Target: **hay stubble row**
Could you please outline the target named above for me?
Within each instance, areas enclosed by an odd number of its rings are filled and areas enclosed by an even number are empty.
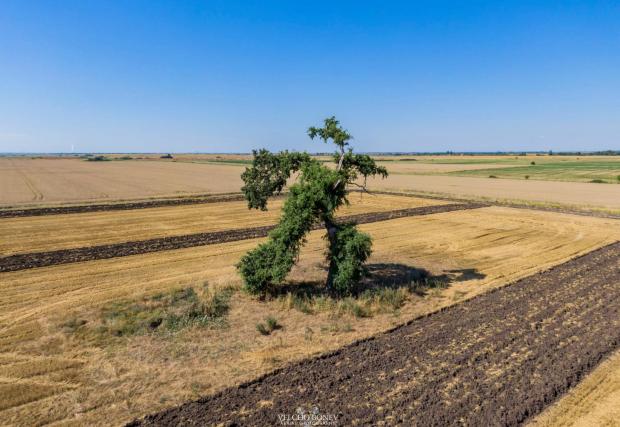
[[[9,237],[0,241],[0,256],[102,245],[123,242],[184,235],[264,226],[276,223],[279,217],[283,200],[275,200],[270,203],[268,211],[248,210],[246,201],[233,201],[213,203],[129,210],[11,218],[0,219],[0,234]],[[339,210],[339,217],[371,212],[381,212],[409,208],[440,205],[450,203],[442,201],[393,195],[381,195],[353,194],[350,198],[351,204]]]

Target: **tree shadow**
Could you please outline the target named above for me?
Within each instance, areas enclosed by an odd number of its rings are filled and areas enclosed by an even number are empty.
[[[459,275],[451,279],[455,282],[460,282],[477,279],[485,279],[486,275],[477,271],[476,269],[471,268],[469,269],[448,270],[448,273],[457,274]]]
[[[440,275],[434,275],[425,269],[398,263],[375,263],[366,265],[369,274],[363,278],[353,293],[354,297],[364,293],[389,289],[407,288],[410,292],[420,296],[426,296],[429,290],[448,288],[452,283],[487,277],[473,268],[450,270]],[[301,281],[297,282],[291,282],[271,288],[268,294],[272,297],[289,294],[302,297],[328,296],[333,297],[337,296],[327,290],[323,281]]]
[[[361,293],[383,289],[395,289],[405,287],[411,292],[420,296],[424,296],[429,289],[436,288],[444,288],[448,286],[450,279],[446,274],[438,275],[432,275],[428,270],[398,263],[377,263],[367,265],[368,272],[368,276],[362,280],[356,292]]]

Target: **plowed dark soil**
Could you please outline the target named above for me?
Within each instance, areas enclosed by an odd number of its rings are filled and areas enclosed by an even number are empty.
[[[229,425],[281,425],[279,416],[298,415],[297,409],[337,418],[334,425],[511,426],[523,423],[568,390],[605,357],[620,346],[620,241],[512,284],[411,322],[379,336],[355,343],[331,354],[297,363],[239,387],[147,417],[130,425]],[[299,422],[287,425],[304,425]]]
[[[4,209],[0,210],[0,218],[23,217],[66,214],[105,211],[126,210],[186,205],[212,203],[245,200],[244,195],[238,194],[207,195],[203,196],[150,200],[134,202],[99,204],[78,205],[36,208],[14,209]]]
[[[241,240],[266,236],[273,226],[260,227],[194,234],[102,245],[36,253],[18,254],[0,258],[0,272],[14,271],[39,267],[117,257],[184,248]],[[381,221],[403,217],[478,208],[486,205],[469,203],[467,204],[454,204],[413,208],[382,212],[366,213],[341,217],[339,221],[355,222],[359,224]],[[322,224],[317,224],[315,229],[322,228]]]

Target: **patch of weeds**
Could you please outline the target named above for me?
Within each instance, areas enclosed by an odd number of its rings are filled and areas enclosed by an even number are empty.
[[[62,330],[68,333],[74,333],[85,325],[87,324],[87,320],[81,319],[80,319],[73,317],[67,321],[62,324],[61,323]]]
[[[350,322],[346,322],[342,323],[332,323],[328,325],[325,325],[321,326],[321,332],[323,333],[327,333],[336,334],[342,332],[349,332],[353,331],[353,329]]]
[[[456,302],[457,301],[461,300],[467,293],[468,292],[460,291],[455,291],[455,292],[452,299]]]
[[[313,339],[314,332],[313,329],[308,326],[306,326],[304,332],[304,340],[307,341],[312,341]]]
[[[490,178],[496,179],[498,177],[494,175],[489,175],[489,179]]]
[[[203,393],[205,389],[205,385],[199,382],[192,382],[190,385],[191,390],[192,392],[195,396],[199,396]]]
[[[346,322],[341,326],[340,330],[343,332],[352,332],[353,330],[353,329],[350,322]]]
[[[372,314],[369,305],[367,301],[363,301],[359,302],[352,297],[347,297],[339,302],[338,306],[338,310],[339,314],[349,314],[355,317],[359,318],[370,317]]]
[[[536,162],[535,161],[531,161],[530,164],[531,165],[536,165]]]
[[[282,327],[274,317],[270,316],[266,318],[264,323],[258,323],[256,326],[257,331],[262,335],[270,335],[274,331]]]
[[[96,329],[97,333],[107,334],[120,337],[124,336],[139,335],[156,332],[167,332],[174,333],[186,328],[212,326],[221,325],[229,309],[229,303],[232,293],[232,289],[224,289],[210,290],[206,285],[197,292],[190,287],[175,290],[146,297],[136,301],[124,301],[108,304],[101,311],[101,323]]]
[[[530,176],[529,175],[525,175],[525,179],[528,180],[529,180]]]
[[[299,294],[288,292],[286,295],[280,298],[284,308],[291,309],[293,308],[303,313],[308,314],[314,314],[315,312],[312,306],[313,302],[310,297],[304,294]]]
[[[313,305],[316,311],[322,312],[333,311],[337,306],[336,299],[323,295],[319,295],[313,299]]]
[[[107,157],[102,155],[98,155],[93,157],[89,157],[85,160],[90,161],[109,161],[111,160]]]
[[[337,296],[327,290],[321,282],[304,282],[287,285],[286,289],[276,297],[284,309],[294,309],[307,314],[329,313],[331,317],[340,317],[346,315],[358,318],[371,317],[378,313],[391,313],[398,315],[401,308],[414,296],[422,297],[434,289],[443,289],[449,286],[450,281],[455,279],[448,275],[432,276],[427,271],[406,266],[390,264],[376,264],[367,279],[364,280],[356,291],[345,297]]]
[[[594,179],[588,182],[592,183],[607,183],[604,180],[600,179]]]
[[[401,308],[407,301],[409,292],[406,288],[402,287],[398,288],[382,288],[365,291],[360,298],[367,300],[369,305],[376,309],[373,311],[384,312],[394,312]]]

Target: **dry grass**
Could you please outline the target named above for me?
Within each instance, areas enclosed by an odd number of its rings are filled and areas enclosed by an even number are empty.
[[[0,219],[0,234],[11,238],[0,241],[0,256],[15,254],[64,249],[194,233],[209,232],[274,224],[278,220],[283,200],[275,200],[269,203],[269,211],[248,210],[247,203],[243,201],[118,211],[109,211],[88,213]],[[447,202],[402,196],[382,195],[371,195],[359,193],[350,195],[351,205],[342,207],[337,214],[345,215],[442,204]]]
[[[339,347],[353,340],[379,332],[415,316],[475,295],[620,238],[620,228],[617,221],[493,207],[481,209],[407,218],[363,225],[362,229],[372,234],[376,248],[370,264],[428,268],[432,274],[446,276],[451,280],[450,288],[433,290],[422,296],[410,293],[398,310],[376,311],[369,317],[358,317],[348,312],[328,309],[310,315],[284,305],[279,297],[262,303],[238,291],[233,295],[224,328],[191,328],[166,337],[150,334],[111,339],[108,343],[92,343],[64,330],[62,325],[73,318],[95,323],[105,305],[121,300],[135,300],[181,287],[199,286],[206,281],[215,288],[240,286],[233,265],[244,252],[256,245],[259,240],[246,241],[0,274],[0,401],[9,403],[0,412],[0,418],[9,424],[33,425],[59,421],[70,424],[119,424],[130,419],[252,378],[290,361]],[[322,232],[313,232],[291,277],[291,283],[324,280]],[[270,316],[277,318],[282,327],[265,336],[256,331],[256,325]]]
[[[559,401],[533,420],[529,425],[539,427],[557,427],[562,426],[573,427],[605,426],[610,427],[620,425],[620,350],[598,367],[571,391]]]

